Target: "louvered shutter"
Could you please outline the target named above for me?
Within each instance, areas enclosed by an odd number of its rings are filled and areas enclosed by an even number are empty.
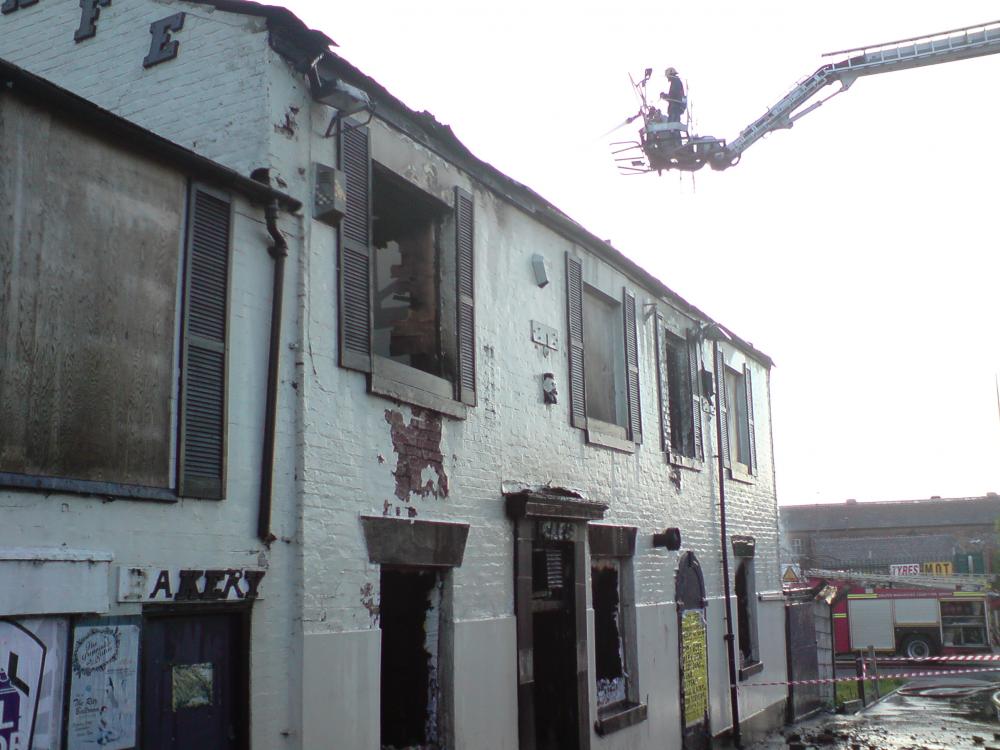
[[[343,367],[371,373],[372,354],[371,289],[371,166],[368,128],[341,124],[339,144],[340,166],[345,175],[346,209],[339,230],[339,305],[340,363]]]
[[[639,375],[636,322],[636,301],[635,294],[626,288],[623,292],[623,308],[627,402],[629,438],[636,443],[642,443],[641,410],[639,384]]]
[[[656,314],[655,341],[656,345],[656,362],[659,402],[661,448],[669,461],[671,450],[671,434],[669,390],[668,356],[664,318],[658,310]]]
[[[584,363],[583,283],[582,278],[582,262],[567,252],[566,258],[567,286],[568,337],[569,342],[568,355],[570,407],[571,423],[574,427],[586,428],[585,378]]]
[[[693,333],[688,335],[688,354],[692,399],[692,413],[695,456],[698,460],[703,460],[704,454],[702,432],[702,411],[701,384],[699,374],[699,358],[700,346],[697,338]]]
[[[715,369],[718,393],[717,397],[720,423],[721,427],[721,446],[719,446],[725,467],[731,467],[728,421],[728,399],[726,387],[725,366],[722,346],[716,342],[715,349]]]
[[[224,495],[225,471],[226,371],[226,355],[231,219],[231,201],[194,185],[190,192],[186,260],[180,401],[178,491],[181,496],[220,500]]]
[[[755,428],[752,389],[752,383],[751,370],[748,364],[744,364],[744,371],[749,443],[749,466],[751,473],[757,474],[757,462],[755,442]]]
[[[474,203],[472,194],[456,186],[455,194],[457,305],[458,392],[461,402],[470,405],[476,405],[476,352],[475,329],[474,286]]]

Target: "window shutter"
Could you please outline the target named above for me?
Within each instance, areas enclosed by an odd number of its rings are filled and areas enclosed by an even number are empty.
[[[340,166],[345,175],[346,209],[339,230],[339,303],[340,365],[346,368],[367,372],[371,372],[371,210],[371,172],[369,134],[368,128],[341,123],[339,144]]]
[[[231,219],[231,201],[194,185],[190,193],[186,260],[183,339],[180,404],[178,490],[181,496],[211,499],[223,499],[225,477],[226,355]]]
[[[586,428],[584,349],[583,298],[582,262],[567,252],[566,257],[567,281],[567,300],[569,343],[568,355],[570,407],[571,423],[574,427]]]
[[[746,395],[747,414],[749,443],[749,464],[751,473],[757,474],[757,461],[755,443],[755,428],[752,389],[752,383],[751,370],[748,364],[744,364],[744,372]]]
[[[666,348],[666,339],[663,314],[657,311],[655,332],[656,346],[656,362],[659,402],[661,449],[669,461],[671,449],[671,434],[669,390],[668,356]]]
[[[715,343],[715,369],[718,393],[717,397],[720,423],[721,427],[721,445],[717,447],[721,452],[725,467],[731,467],[728,422],[728,399],[726,389],[725,364],[721,344]]]
[[[456,247],[458,359],[458,384],[459,398],[463,403],[474,406],[476,402],[476,360],[474,290],[474,203],[472,194],[456,186],[455,191]]]
[[[626,375],[626,382],[628,417],[629,437],[634,443],[642,443],[641,412],[639,382],[636,321],[636,301],[635,294],[626,288],[623,292],[623,309]]]
[[[702,432],[702,409],[701,386],[699,374],[699,360],[700,346],[697,338],[692,332],[688,337],[689,368],[691,381],[693,432],[695,446],[695,457],[699,460],[704,460],[704,454]]]

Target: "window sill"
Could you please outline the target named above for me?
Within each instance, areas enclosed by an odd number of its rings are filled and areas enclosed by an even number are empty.
[[[701,472],[703,465],[703,461],[681,455],[680,456],[670,452],[668,461],[672,465],[680,467],[688,470]]]
[[[163,502],[175,502],[179,499],[176,491],[169,489],[117,483],[30,475],[0,472],[0,487],[6,487],[49,492],[62,492],[79,495],[115,499],[144,500]]]
[[[598,718],[594,725],[595,732],[600,736],[604,736],[634,725],[646,720],[647,716],[647,708],[646,704],[617,703],[598,710]]]
[[[587,443],[628,453],[635,453],[636,447],[635,443],[625,437],[626,433],[623,427],[591,418],[587,419],[586,437]]]
[[[752,485],[756,483],[755,477],[747,471],[737,466],[733,466],[728,471],[729,478],[734,481]]]
[[[764,665],[762,661],[757,661],[739,669],[739,673],[738,677],[739,681],[743,681],[754,675],[755,675],[763,671]]]
[[[373,394],[427,409],[458,419],[467,419],[468,409],[464,404],[454,400],[450,394],[453,390],[452,384],[446,380],[384,358],[375,356],[373,360],[373,371],[369,379],[369,392]]]

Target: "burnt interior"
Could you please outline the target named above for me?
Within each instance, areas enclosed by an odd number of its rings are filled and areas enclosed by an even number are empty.
[[[436,664],[431,652],[437,653],[436,644],[428,644],[428,619],[439,615],[432,607],[432,593],[438,577],[434,571],[418,569],[396,569],[384,567],[381,574],[380,620],[381,626],[381,746],[383,750],[410,748],[437,748],[434,692],[436,688]]]
[[[591,573],[594,619],[595,675],[598,686],[598,704],[602,705],[624,700],[624,694],[616,695],[616,688],[623,689],[624,668],[622,656],[622,643],[620,627],[620,608],[619,575],[618,570],[613,565],[593,567]]]
[[[535,736],[537,750],[573,750],[579,747],[579,735],[577,707],[577,640],[575,622],[573,544],[564,542],[535,542],[532,559],[533,597],[534,606],[532,614]]]
[[[748,574],[746,562],[740,564],[737,570],[735,582],[735,592],[737,600],[738,638],[742,665],[746,665],[754,661],[752,637],[750,603],[748,592]]]
[[[695,457],[695,441],[693,415],[692,384],[690,378],[690,367],[689,352],[686,341],[668,334],[665,341],[669,400],[671,448],[682,456]]]
[[[374,165],[372,177],[373,215],[373,350],[376,354],[435,375],[442,375],[440,336],[439,274],[437,246],[440,222],[447,209],[432,197],[379,165]]]

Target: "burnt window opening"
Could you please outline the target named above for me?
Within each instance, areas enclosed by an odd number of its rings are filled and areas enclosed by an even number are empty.
[[[437,376],[444,376],[441,353],[441,308],[439,256],[438,252],[441,224],[448,211],[444,205],[375,164],[372,175],[373,219],[373,354],[378,355]]]
[[[753,566],[753,560],[744,560],[737,568],[735,584],[735,592],[737,601],[738,638],[740,654],[741,668],[757,663],[759,659],[757,640],[756,612],[754,604],[756,595]]]
[[[381,637],[381,750],[437,750],[440,746],[438,713],[439,701],[439,642],[442,581],[434,570],[383,567],[381,575],[380,617]]]
[[[671,450],[678,454],[690,458],[696,458],[695,416],[693,408],[693,393],[691,375],[690,347],[684,339],[668,334],[665,339],[665,347],[669,400],[670,432]]]
[[[757,473],[751,378],[751,373],[748,365],[744,365],[741,372],[722,365],[724,374],[723,379],[724,391],[721,398],[724,403],[727,465],[731,466],[730,462],[738,464],[743,471],[749,474]]]
[[[597,704],[599,708],[620,703],[627,699],[627,673],[625,663],[624,640],[622,634],[623,617],[620,592],[620,565],[616,559],[603,559],[594,561],[591,574],[594,621],[595,673],[597,689]]]
[[[585,389],[586,393],[586,412],[588,417],[625,429],[628,415],[625,382],[626,377],[625,354],[622,332],[623,328],[622,305],[589,286],[584,289],[583,300]]]

